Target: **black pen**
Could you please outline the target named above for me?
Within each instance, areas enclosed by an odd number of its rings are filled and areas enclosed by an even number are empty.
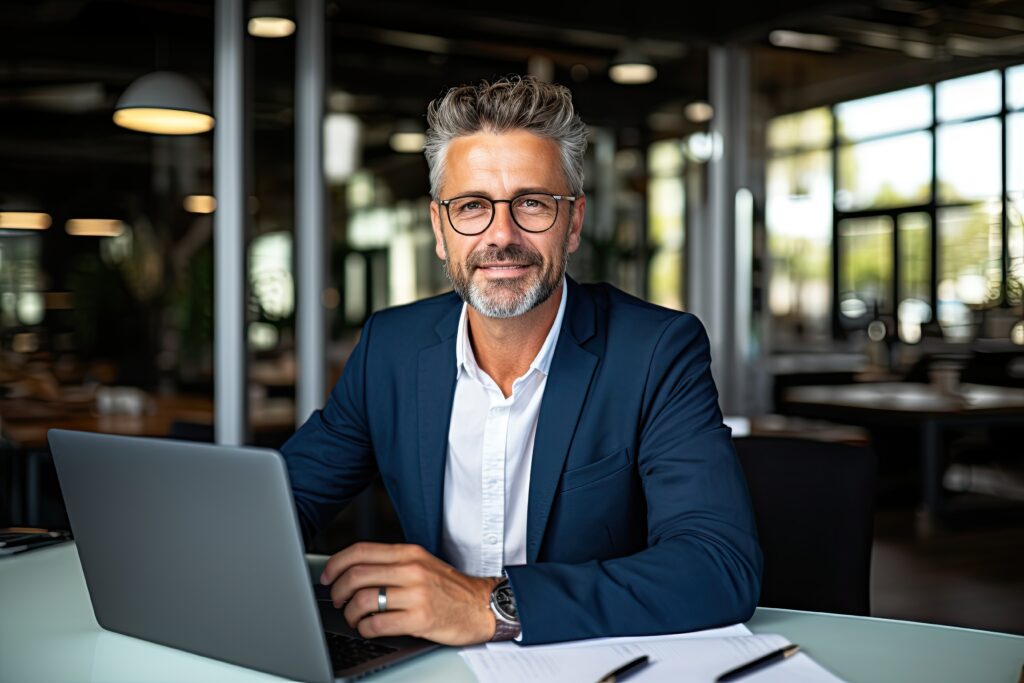
[[[728,681],[732,681],[747,675],[777,662],[782,661],[795,654],[799,651],[799,645],[791,644],[780,649],[767,654],[761,657],[722,674],[716,679],[716,683],[724,683]]]
[[[646,654],[635,659],[612,671],[597,681],[597,683],[615,683],[624,679],[649,663],[649,658]]]

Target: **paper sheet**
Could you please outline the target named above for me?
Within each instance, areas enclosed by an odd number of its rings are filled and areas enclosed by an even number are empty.
[[[671,634],[659,636],[632,636],[569,641],[565,642],[538,646],[530,646],[529,650],[570,648],[600,645],[605,646],[637,641],[654,642],[661,640],[673,640],[693,638],[720,637],[729,637],[751,635],[750,630],[743,624],[736,624],[731,626],[677,634]],[[522,651],[523,647],[511,641],[487,643],[486,647],[493,651]]]
[[[724,672],[788,644],[784,637],[772,634],[723,637],[697,637],[685,634],[681,636],[638,639],[610,639],[618,642],[600,644],[518,647],[513,650],[481,647],[465,649],[460,653],[481,683],[517,683],[526,680],[536,683],[594,683],[612,670],[641,655],[649,655],[651,663],[630,677],[630,683],[680,682],[711,683]],[[802,653],[782,662],[775,664],[745,678],[743,683],[842,683],[839,679]]]

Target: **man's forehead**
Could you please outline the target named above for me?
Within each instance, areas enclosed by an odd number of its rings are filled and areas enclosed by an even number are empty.
[[[483,181],[501,181],[527,186],[547,186],[553,183],[561,184],[562,171],[560,153],[557,143],[524,130],[516,130],[502,133],[487,132],[453,138],[449,145],[446,163],[446,184],[453,183],[462,184],[476,180]]]

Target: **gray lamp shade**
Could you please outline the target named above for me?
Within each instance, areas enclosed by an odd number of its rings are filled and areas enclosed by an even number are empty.
[[[653,81],[656,77],[657,71],[646,56],[631,46],[627,46],[622,49],[612,61],[609,67],[609,76],[614,82],[622,84],[641,84]]]
[[[167,71],[157,71],[142,76],[129,85],[116,104],[114,115],[115,123],[129,129],[151,133],[178,135],[202,133],[211,129],[214,124],[210,103],[200,87],[192,80],[178,73]]]

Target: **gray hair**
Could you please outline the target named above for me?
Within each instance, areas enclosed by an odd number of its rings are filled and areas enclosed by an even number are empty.
[[[448,145],[456,137],[472,135],[480,132],[501,133],[517,130],[524,130],[556,142],[560,150],[563,174],[573,195],[580,196],[583,191],[583,161],[587,143],[585,126],[573,108],[571,92],[564,86],[542,82],[532,77],[508,76],[491,83],[485,80],[476,85],[465,85],[451,88],[442,96],[431,102],[427,111],[428,126],[424,151],[429,168],[431,197],[437,200],[443,178]]]

